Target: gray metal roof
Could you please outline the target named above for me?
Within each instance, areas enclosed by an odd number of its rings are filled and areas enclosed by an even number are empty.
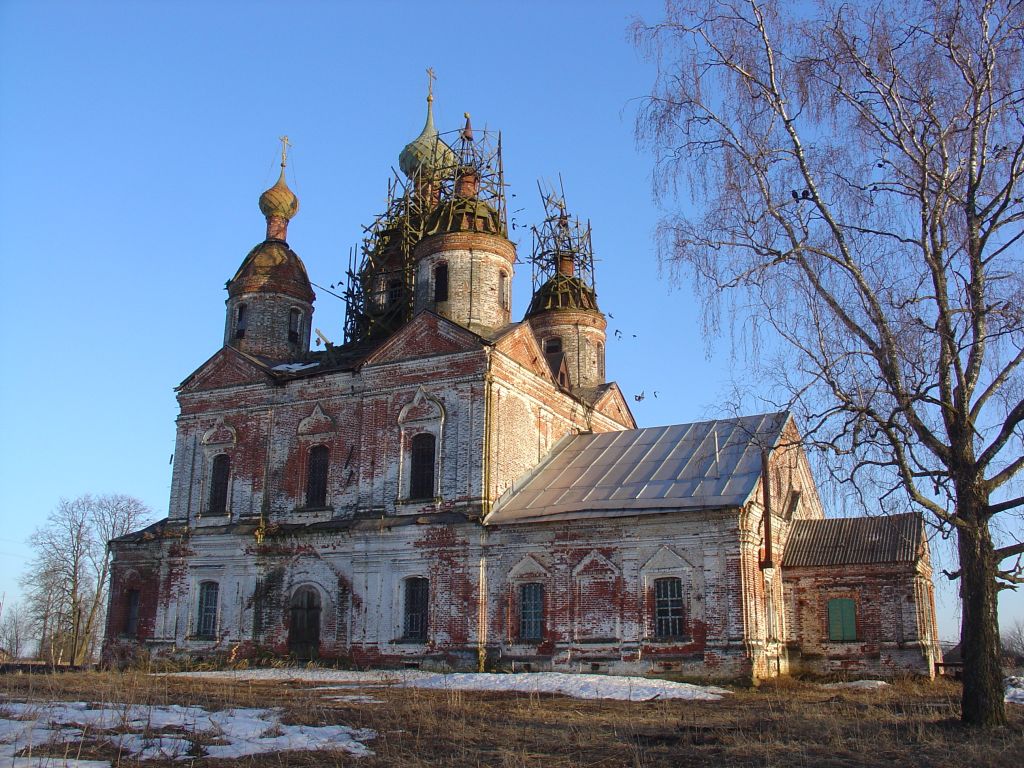
[[[782,567],[826,566],[896,562],[914,562],[923,543],[923,526],[918,514],[908,513],[890,516],[804,520],[795,520],[784,551]]]
[[[761,471],[761,449],[774,447],[790,415],[784,412],[729,419],[595,434],[591,433],[569,436],[558,443],[546,459],[501,497],[484,522],[493,524],[641,514],[686,509],[704,509],[742,506],[756,487]]]

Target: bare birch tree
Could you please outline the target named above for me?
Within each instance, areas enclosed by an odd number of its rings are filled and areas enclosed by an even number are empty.
[[[48,517],[47,522],[33,533],[30,542],[36,553],[23,580],[34,632],[38,640],[38,656],[55,664],[62,663],[81,664],[93,658],[101,640],[107,601],[110,562],[108,541],[140,527],[152,512],[138,499],[123,495],[87,495],[71,500],[62,499]]]
[[[696,207],[680,207],[661,221],[659,240],[663,262],[695,276],[711,332],[728,319],[742,344],[755,337],[775,340],[758,360],[759,374],[802,413],[809,438],[840,477],[870,506],[892,511],[912,503],[958,545],[964,663],[963,721],[986,726],[1005,724],[997,615],[997,590],[1020,583],[1022,424],[1024,417],[1024,293],[1021,237],[1024,218],[1024,4],[1008,0],[790,4],[749,0],[667,0],[665,21],[634,25],[636,38],[658,65],[657,81],[638,118],[638,138],[656,152],[656,191],[667,203],[689,184]]]

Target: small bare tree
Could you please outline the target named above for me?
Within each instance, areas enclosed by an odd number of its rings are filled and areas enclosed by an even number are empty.
[[[35,531],[30,540],[36,555],[22,581],[33,630],[38,640],[38,656],[53,663],[81,664],[94,657],[100,643],[107,599],[110,562],[108,542],[141,526],[151,513],[148,507],[136,498],[123,495],[87,495],[71,500],[62,499],[48,517],[46,524]]]
[[[3,604],[0,616],[0,648],[10,654],[13,659],[21,658],[24,651],[28,637],[27,619],[24,611],[18,603]]]
[[[663,219],[659,240],[664,263],[693,272],[712,332],[718,328],[725,308],[741,345],[765,332],[773,354],[752,357],[761,370],[746,374],[802,412],[807,434],[835,472],[869,506],[893,511],[909,502],[926,511],[940,531],[957,539],[964,666],[963,721],[988,727],[1005,723],[997,616],[997,590],[1020,583],[1021,519],[1022,421],[1024,417],[1024,265],[1021,252],[1024,199],[1024,5],[1010,0],[914,0],[903,2],[792,4],[768,0],[667,0],[665,21],[633,28],[658,65],[657,82],[638,119],[638,137],[656,151],[656,191],[667,201],[688,181],[698,206]]]

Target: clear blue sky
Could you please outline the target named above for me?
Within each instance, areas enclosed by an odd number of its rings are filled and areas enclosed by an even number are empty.
[[[706,356],[697,307],[688,286],[672,289],[659,273],[652,237],[658,213],[650,192],[650,158],[633,146],[633,121],[638,99],[650,88],[654,71],[629,44],[627,27],[634,13],[654,20],[659,2],[465,2],[54,2],[0,2],[0,144],[3,154],[0,212],[4,295],[0,305],[0,331],[6,351],[0,381],[0,593],[17,598],[19,576],[31,555],[24,542],[60,497],[117,491],[140,497],[161,517],[167,510],[176,408],[173,387],[221,346],[226,281],[265,231],[257,196],[276,179],[279,135],[287,133],[293,144],[288,180],[302,201],[288,237],[315,282],[325,286],[342,278],[351,248],[384,204],[388,177],[401,149],[423,126],[426,66],[437,71],[435,111],[442,130],[460,127],[463,112],[471,111],[475,126],[502,129],[515,220],[528,225],[541,218],[535,180],[563,178],[570,208],[593,221],[599,303],[609,314],[608,373],[622,386],[642,426],[721,416],[731,375],[728,348]],[[319,291],[314,324],[334,340],[342,339],[342,303]],[[956,635],[956,600],[946,587],[938,599],[942,635]],[[522,264],[514,281],[514,316],[521,316],[529,299],[530,269]],[[1024,617],[1024,602],[1015,596],[1003,613]],[[529,251],[528,229],[515,230],[521,256]]]

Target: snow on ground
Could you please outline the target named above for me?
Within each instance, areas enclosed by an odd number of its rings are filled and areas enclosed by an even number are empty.
[[[215,758],[234,758],[257,754],[290,750],[343,750],[356,757],[373,754],[362,742],[375,738],[375,731],[339,725],[315,726],[282,724],[278,710],[242,708],[211,712],[196,706],[95,705],[84,702],[13,703],[0,704],[0,765],[49,768],[67,765],[74,768],[107,768],[108,762],[67,760],[52,758],[15,758],[19,751],[46,746],[74,755],[81,741],[106,742],[122,753],[143,760],[156,758],[186,760],[202,755]]]
[[[1005,689],[1005,701],[1011,703],[1024,705],[1024,677],[1011,676],[1004,679]]]
[[[842,682],[821,685],[821,687],[828,689],[839,689],[844,688],[858,690],[876,690],[889,687],[889,683],[879,680],[856,680],[858,681]]]
[[[664,680],[622,676],[544,672],[509,674],[479,673],[433,673],[416,670],[368,671],[355,671],[320,669],[278,669],[175,673],[180,676],[231,678],[241,680],[274,680],[342,684],[352,687],[390,685],[401,687],[450,690],[560,694],[583,699],[607,699],[637,701],[661,699],[717,700],[730,692],[719,687],[694,685]]]

